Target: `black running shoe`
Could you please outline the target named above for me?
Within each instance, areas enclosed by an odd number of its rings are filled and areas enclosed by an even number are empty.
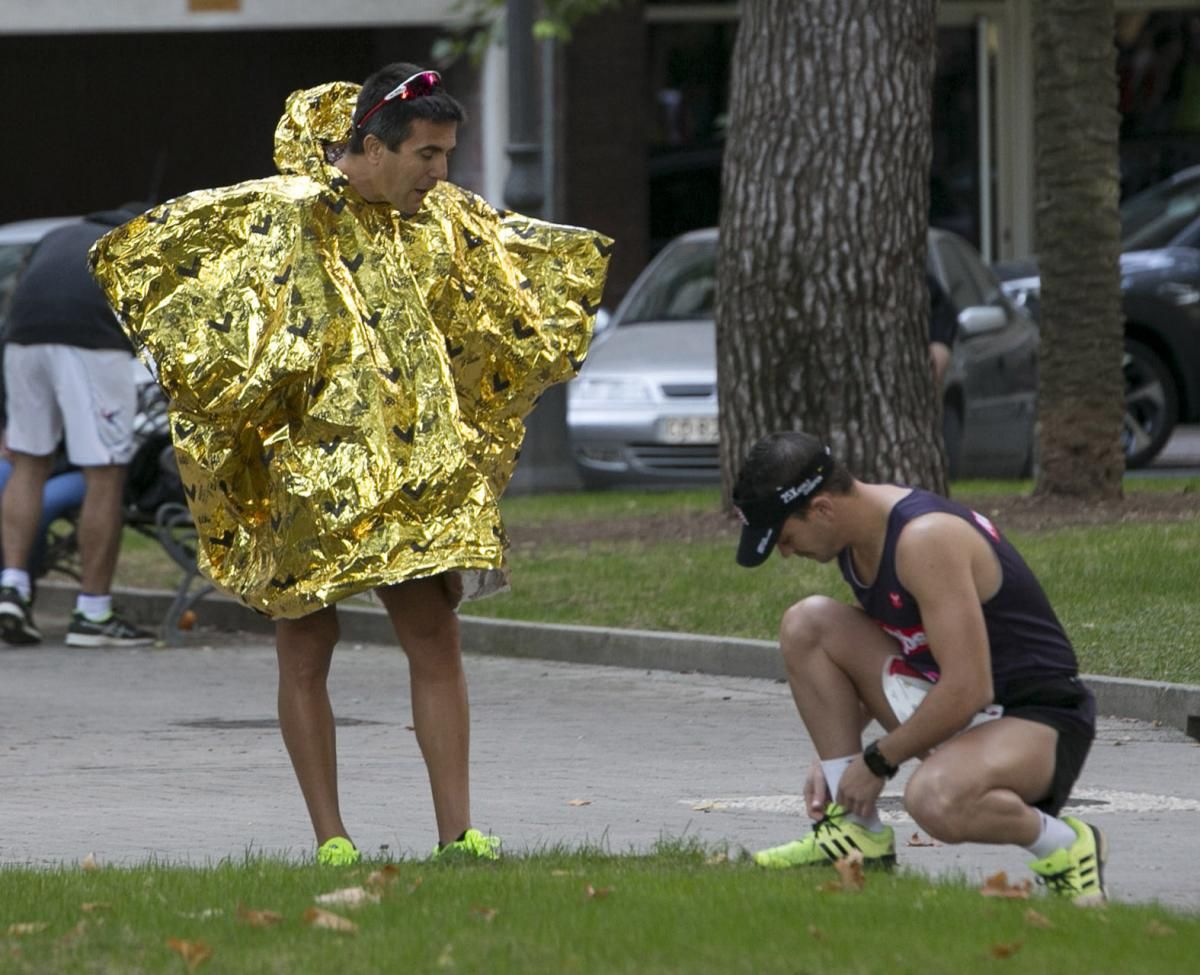
[[[69,625],[65,641],[68,646],[85,647],[129,647],[150,645],[154,643],[156,637],[152,632],[139,628],[113,612],[107,619],[97,622],[88,619],[76,609]]]
[[[30,602],[24,598],[15,587],[2,587],[0,591],[0,638],[12,645],[30,645],[40,643],[42,638],[40,633],[33,621]]]

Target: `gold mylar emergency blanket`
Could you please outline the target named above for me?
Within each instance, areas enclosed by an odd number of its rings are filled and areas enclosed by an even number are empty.
[[[295,618],[368,588],[461,570],[470,595],[504,584],[504,534],[496,502],[511,476],[524,432],[523,420],[546,387],[572,376],[584,360],[604,282],[611,241],[593,232],[498,212],[479,197],[445,182],[429,193],[419,214],[405,219],[388,205],[367,203],[325,157],[326,146],[345,141],[358,86],[337,82],[291,95],[276,134],[276,161],[282,175],[179,197],[102,237],[93,250],[93,271],[135,345],[151,360],[170,403],[172,436],[199,539],[200,567],[217,585],[272,617]]]

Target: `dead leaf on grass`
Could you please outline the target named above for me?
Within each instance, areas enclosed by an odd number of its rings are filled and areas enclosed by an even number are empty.
[[[848,856],[835,861],[833,865],[838,875],[837,879],[830,881],[819,888],[822,892],[858,892],[863,890],[865,886],[865,878],[863,866],[863,856],[861,851],[855,850]]]
[[[443,949],[436,960],[436,964],[439,969],[449,969],[455,967],[455,963],[453,957],[453,944],[447,944]]]
[[[72,944],[77,941],[82,939],[86,934],[88,929],[88,923],[86,919],[81,919],[75,926],[64,934],[61,940],[66,944]]]
[[[85,871],[98,871],[100,868],[99,864],[93,852],[88,852],[81,862],[81,868]]]
[[[1046,916],[1031,908],[1025,912],[1024,917],[1025,922],[1032,927],[1047,929],[1054,928],[1053,923]]]
[[[238,919],[256,928],[266,928],[282,922],[284,919],[282,915],[274,911],[251,909],[239,904],[237,915]]]
[[[304,922],[313,927],[343,933],[352,934],[357,932],[359,926],[354,922],[335,913],[318,908],[310,907],[305,912],[303,916]]]
[[[602,899],[608,897],[615,889],[611,887],[594,888],[590,883],[585,886],[586,896],[590,899]]]
[[[166,944],[169,949],[178,953],[183,959],[188,971],[192,972],[211,957],[213,953],[211,948],[201,941],[192,942],[174,938],[168,938]]]
[[[484,921],[490,922],[495,918],[498,913],[498,909],[487,906],[476,905],[470,909],[470,913],[474,916],[478,917]]]
[[[1027,899],[1031,896],[1032,888],[1032,882],[1027,879],[1018,884],[1013,885],[1009,883],[1006,871],[1001,871],[987,878],[980,892],[983,896],[1016,899]]]
[[[705,859],[705,865],[712,866],[724,864],[729,862],[729,857],[727,851],[720,851]]]
[[[364,882],[365,886],[381,893],[399,880],[400,868],[394,864],[388,864],[369,874]]]
[[[414,894],[421,886],[423,882],[423,878],[419,875],[409,886],[407,889],[407,894]]]
[[[937,847],[942,844],[934,840],[925,838],[915,831],[906,844],[909,847]]]
[[[580,807],[590,805],[593,801],[585,799],[572,799],[567,802],[567,805],[574,807]]]
[[[314,901],[320,905],[345,907],[352,909],[357,909],[369,904],[377,904],[380,900],[380,894],[367,891],[363,886],[357,886],[340,889],[315,896]]]
[[[1170,936],[1175,934],[1175,930],[1162,922],[1155,920],[1151,920],[1147,925],[1145,931],[1146,934],[1153,937],[1163,937]]]
[[[810,924],[808,927],[808,934],[815,940],[820,941],[824,941],[826,937],[825,933],[818,927]]]
[[[25,936],[39,933],[47,929],[49,925],[48,922],[37,922],[26,922],[9,924],[7,930],[8,936]]]
[[[81,904],[81,910],[85,912],[97,912],[111,910],[112,906],[109,902],[85,902]]]
[[[1006,959],[1011,957],[1017,953],[1023,946],[1023,942],[993,944],[988,951],[994,959]]]

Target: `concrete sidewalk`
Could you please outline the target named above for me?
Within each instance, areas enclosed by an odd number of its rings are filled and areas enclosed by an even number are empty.
[[[63,646],[64,621],[44,621],[48,642],[33,649],[0,649],[5,671],[0,698],[4,748],[0,762],[0,864],[77,862],[91,851],[103,863],[139,863],[150,859],[203,863],[254,851],[306,856],[313,849],[307,819],[275,722],[275,662],[270,640],[264,634],[193,631],[178,648],[82,651]],[[476,825],[497,832],[514,852],[558,844],[599,843],[616,852],[648,849],[660,838],[690,837],[749,849],[790,839],[807,829],[798,795],[812,751],[784,684],[770,678],[720,676],[469,654],[467,663],[473,704],[473,787]],[[1115,897],[1200,909],[1200,746],[1176,729],[1105,718],[1072,809],[1108,831],[1113,846],[1108,878]],[[343,811],[362,849],[424,857],[435,839],[427,784],[411,726],[405,658],[396,648],[347,637],[335,658],[331,687],[339,723]],[[961,871],[974,881],[1003,869],[1014,879],[1027,876],[1025,852],[1014,848],[906,846],[916,827],[899,810],[899,779],[885,793],[884,813],[896,826],[903,864],[935,875]]]

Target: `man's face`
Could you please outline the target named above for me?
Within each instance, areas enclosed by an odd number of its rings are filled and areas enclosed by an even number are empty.
[[[824,505],[817,505],[815,501],[800,515],[793,515],[787,519],[781,529],[777,547],[782,557],[797,556],[823,563],[831,562],[844,546],[843,542],[837,537],[830,516]]]
[[[449,159],[456,146],[457,122],[432,122],[421,118],[413,121],[410,136],[392,152],[378,142],[367,155],[371,164],[371,187],[374,192],[373,202],[387,202],[405,216],[413,215],[420,209],[425,196],[439,181],[447,178]]]

